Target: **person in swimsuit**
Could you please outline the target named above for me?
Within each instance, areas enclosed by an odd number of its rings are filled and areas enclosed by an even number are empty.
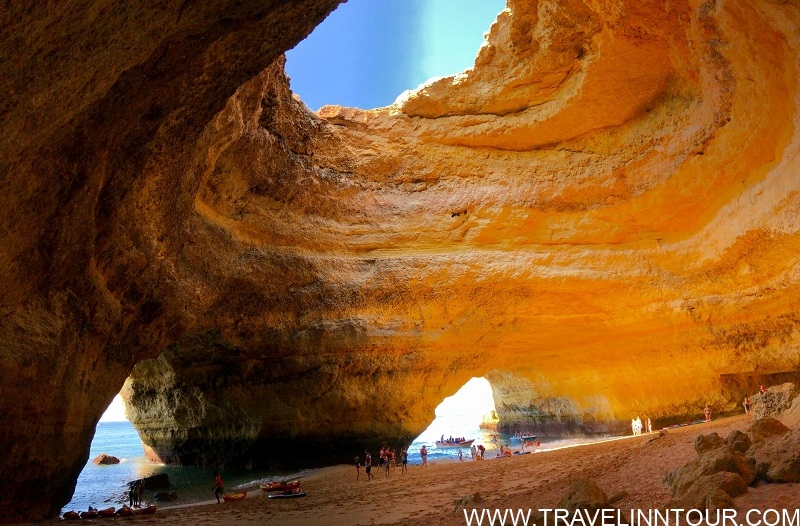
[[[425,445],[423,445],[420,450],[420,454],[422,459],[422,467],[427,467],[427,450]]]
[[[360,479],[359,478],[360,472],[360,460],[359,456],[355,456],[354,460],[356,471],[356,480]]]
[[[408,453],[405,447],[401,449],[401,451],[400,455],[402,467],[401,469],[401,473],[407,473]]]
[[[704,410],[705,420],[705,422],[709,422],[711,421],[711,417],[712,411],[709,405],[707,405]]]

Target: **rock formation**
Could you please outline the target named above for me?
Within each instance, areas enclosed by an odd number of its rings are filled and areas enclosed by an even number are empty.
[[[275,452],[310,447],[324,455],[385,440],[408,440],[430,423],[435,406],[473,376],[489,375],[502,425],[541,417],[572,428],[612,426],[639,413],[658,418],[699,414],[705,404],[730,408],[767,373],[797,371],[800,258],[799,9],[782,0],[687,1],[508,0],[471,70],[404,94],[390,107],[373,110],[325,107],[316,115],[291,95],[280,57],[338,4],[339,0],[217,2],[166,2],[156,11],[99,2],[5,10],[0,55],[0,178],[3,188],[0,210],[2,414],[16,425],[0,427],[0,474],[15,481],[0,507],[3,518],[51,516],[66,500],[85,461],[96,421],[124,381],[128,413],[153,455],[174,463],[263,463]]]

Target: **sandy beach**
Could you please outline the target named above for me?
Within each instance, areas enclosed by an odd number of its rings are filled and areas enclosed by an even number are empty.
[[[579,477],[592,479],[610,495],[626,492],[626,496],[615,504],[621,510],[663,508],[670,500],[669,490],[662,482],[662,474],[685,464],[696,456],[693,443],[696,436],[714,431],[725,437],[733,428],[745,431],[751,422],[750,417],[742,415],[668,430],[666,435],[659,437],[658,433],[506,458],[494,458],[476,462],[439,461],[426,467],[409,466],[408,473],[402,475],[399,467],[387,478],[384,472],[374,469],[374,480],[368,481],[362,470],[360,480],[355,480],[355,468],[348,465],[334,466],[318,470],[303,479],[303,487],[308,493],[308,497],[281,501],[268,499],[260,490],[251,490],[246,499],[236,502],[218,504],[214,501],[177,508],[162,508],[153,516],[109,520],[115,522],[132,521],[138,524],[207,525],[323,525],[328,526],[382,524],[413,525],[464,525],[465,519],[462,511],[455,511],[454,502],[469,494],[480,493],[483,501],[478,504],[470,503],[467,508],[554,508],[572,481]],[[776,508],[792,509],[800,505],[799,484],[763,484],[752,487],[735,501],[739,510]]]

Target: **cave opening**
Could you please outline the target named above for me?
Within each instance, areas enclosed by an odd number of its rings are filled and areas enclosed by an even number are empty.
[[[444,399],[435,410],[436,417],[426,430],[415,439],[410,448],[412,458],[419,457],[419,451],[423,444],[428,448],[428,461],[434,461],[438,458],[447,458],[452,459],[458,457],[458,448],[445,448],[437,447],[436,442],[450,437],[474,440],[474,445],[483,444],[487,450],[494,450],[500,442],[496,429],[496,418],[495,403],[491,385],[488,380],[482,377],[473,377],[468,381],[453,395]],[[470,453],[469,448],[465,448],[462,452],[468,460]]]
[[[472,67],[477,53],[484,40],[483,36],[497,16],[505,7],[505,0],[351,0],[340,6],[304,40],[287,53],[286,71],[291,79],[291,88],[312,110],[330,104],[367,109],[388,106],[403,92],[417,87],[429,79],[458,73]]]

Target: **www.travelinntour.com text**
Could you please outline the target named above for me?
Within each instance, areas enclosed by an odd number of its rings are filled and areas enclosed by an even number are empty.
[[[566,509],[523,509],[463,509],[466,526],[666,526],[800,526],[800,510],[796,509],[739,510],[733,509],[701,510],[697,509],[640,509],[620,510],[616,509],[580,510],[571,511]]]

